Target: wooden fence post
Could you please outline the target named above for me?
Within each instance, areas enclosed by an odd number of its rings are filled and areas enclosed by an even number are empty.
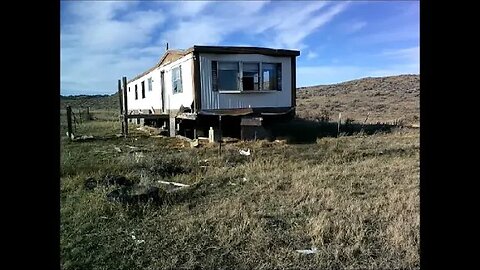
[[[67,113],[67,121],[68,135],[71,140],[73,140],[72,125],[72,110],[70,106],[68,106],[66,107]]]
[[[220,114],[219,117],[219,156],[221,156],[222,146],[222,127],[221,123],[222,121],[222,117]]]
[[[124,131],[125,129],[124,136],[127,137],[128,135],[128,109],[127,90],[127,79],[125,76],[121,79],[123,79],[123,89],[124,113]]]
[[[119,103],[120,113],[120,117],[124,117],[123,112],[123,107],[124,105],[122,103],[122,94],[121,80],[118,80],[118,89]],[[121,119],[121,133],[123,136],[125,131],[124,125],[124,121],[125,120]]]
[[[338,124],[337,131],[337,138],[339,136],[340,132],[341,118],[341,111],[339,114]]]

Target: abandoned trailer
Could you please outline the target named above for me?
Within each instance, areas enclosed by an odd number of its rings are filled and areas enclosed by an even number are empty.
[[[239,137],[243,139],[262,138],[268,137],[268,125],[280,121],[288,121],[295,115],[296,97],[296,57],[300,55],[300,51],[253,47],[207,46],[194,46],[185,50],[167,50],[156,65],[127,82],[124,76],[122,90],[119,82],[119,92],[123,92],[120,99],[122,105],[120,109],[125,118],[124,124],[128,127],[128,122],[168,128],[170,136],[181,135],[191,138],[213,135],[215,141],[222,136]]]

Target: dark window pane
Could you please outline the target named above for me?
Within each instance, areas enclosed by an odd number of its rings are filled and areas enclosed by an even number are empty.
[[[279,84],[281,84],[281,79],[279,75],[281,74],[280,65],[281,64],[263,63],[262,65],[263,85],[263,89],[266,90],[282,90],[279,88]]]
[[[218,78],[217,65],[217,61],[212,61],[212,90],[214,91],[218,91]]]
[[[243,63],[243,76],[242,78],[243,90],[248,91],[255,90],[259,90],[259,63]]]
[[[237,62],[219,62],[218,65],[218,89],[221,90],[238,90],[238,75],[239,71]]]

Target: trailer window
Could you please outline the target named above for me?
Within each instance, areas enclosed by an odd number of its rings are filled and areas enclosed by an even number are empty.
[[[246,62],[229,62],[211,61],[212,79],[212,91],[243,91],[247,92],[256,91],[281,91],[282,79],[281,63]]]
[[[263,82],[262,85],[263,90],[281,90],[281,64],[279,63],[262,63],[262,78]]]
[[[152,91],[152,78],[148,78],[148,91]]]
[[[181,93],[183,92],[182,85],[181,66],[172,69],[172,81],[173,93]]]
[[[259,70],[259,63],[252,63],[244,62],[242,68],[242,90],[247,91],[249,91],[260,90],[260,86],[259,81],[260,81]]]
[[[138,100],[138,86],[136,83],[135,88],[135,100]]]
[[[145,81],[143,81],[141,82],[142,90],[141,88],[142,92],[142,99],[146,98],[145,97]]]
[[[217,85],[219,90],[228,91],[238,91],[239,89],[238,81],[239,77],[239,63],[237,62],[218,62],[218,78]]]

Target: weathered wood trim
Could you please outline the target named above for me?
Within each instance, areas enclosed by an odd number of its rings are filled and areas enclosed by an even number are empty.
[[[200,70],[200,59],[199,54],[198,52],[194,52],[193,57],[193,81],[194,101],[194,107],[193,112],[198,112],[202,109],[201,102],[201,91]]]

